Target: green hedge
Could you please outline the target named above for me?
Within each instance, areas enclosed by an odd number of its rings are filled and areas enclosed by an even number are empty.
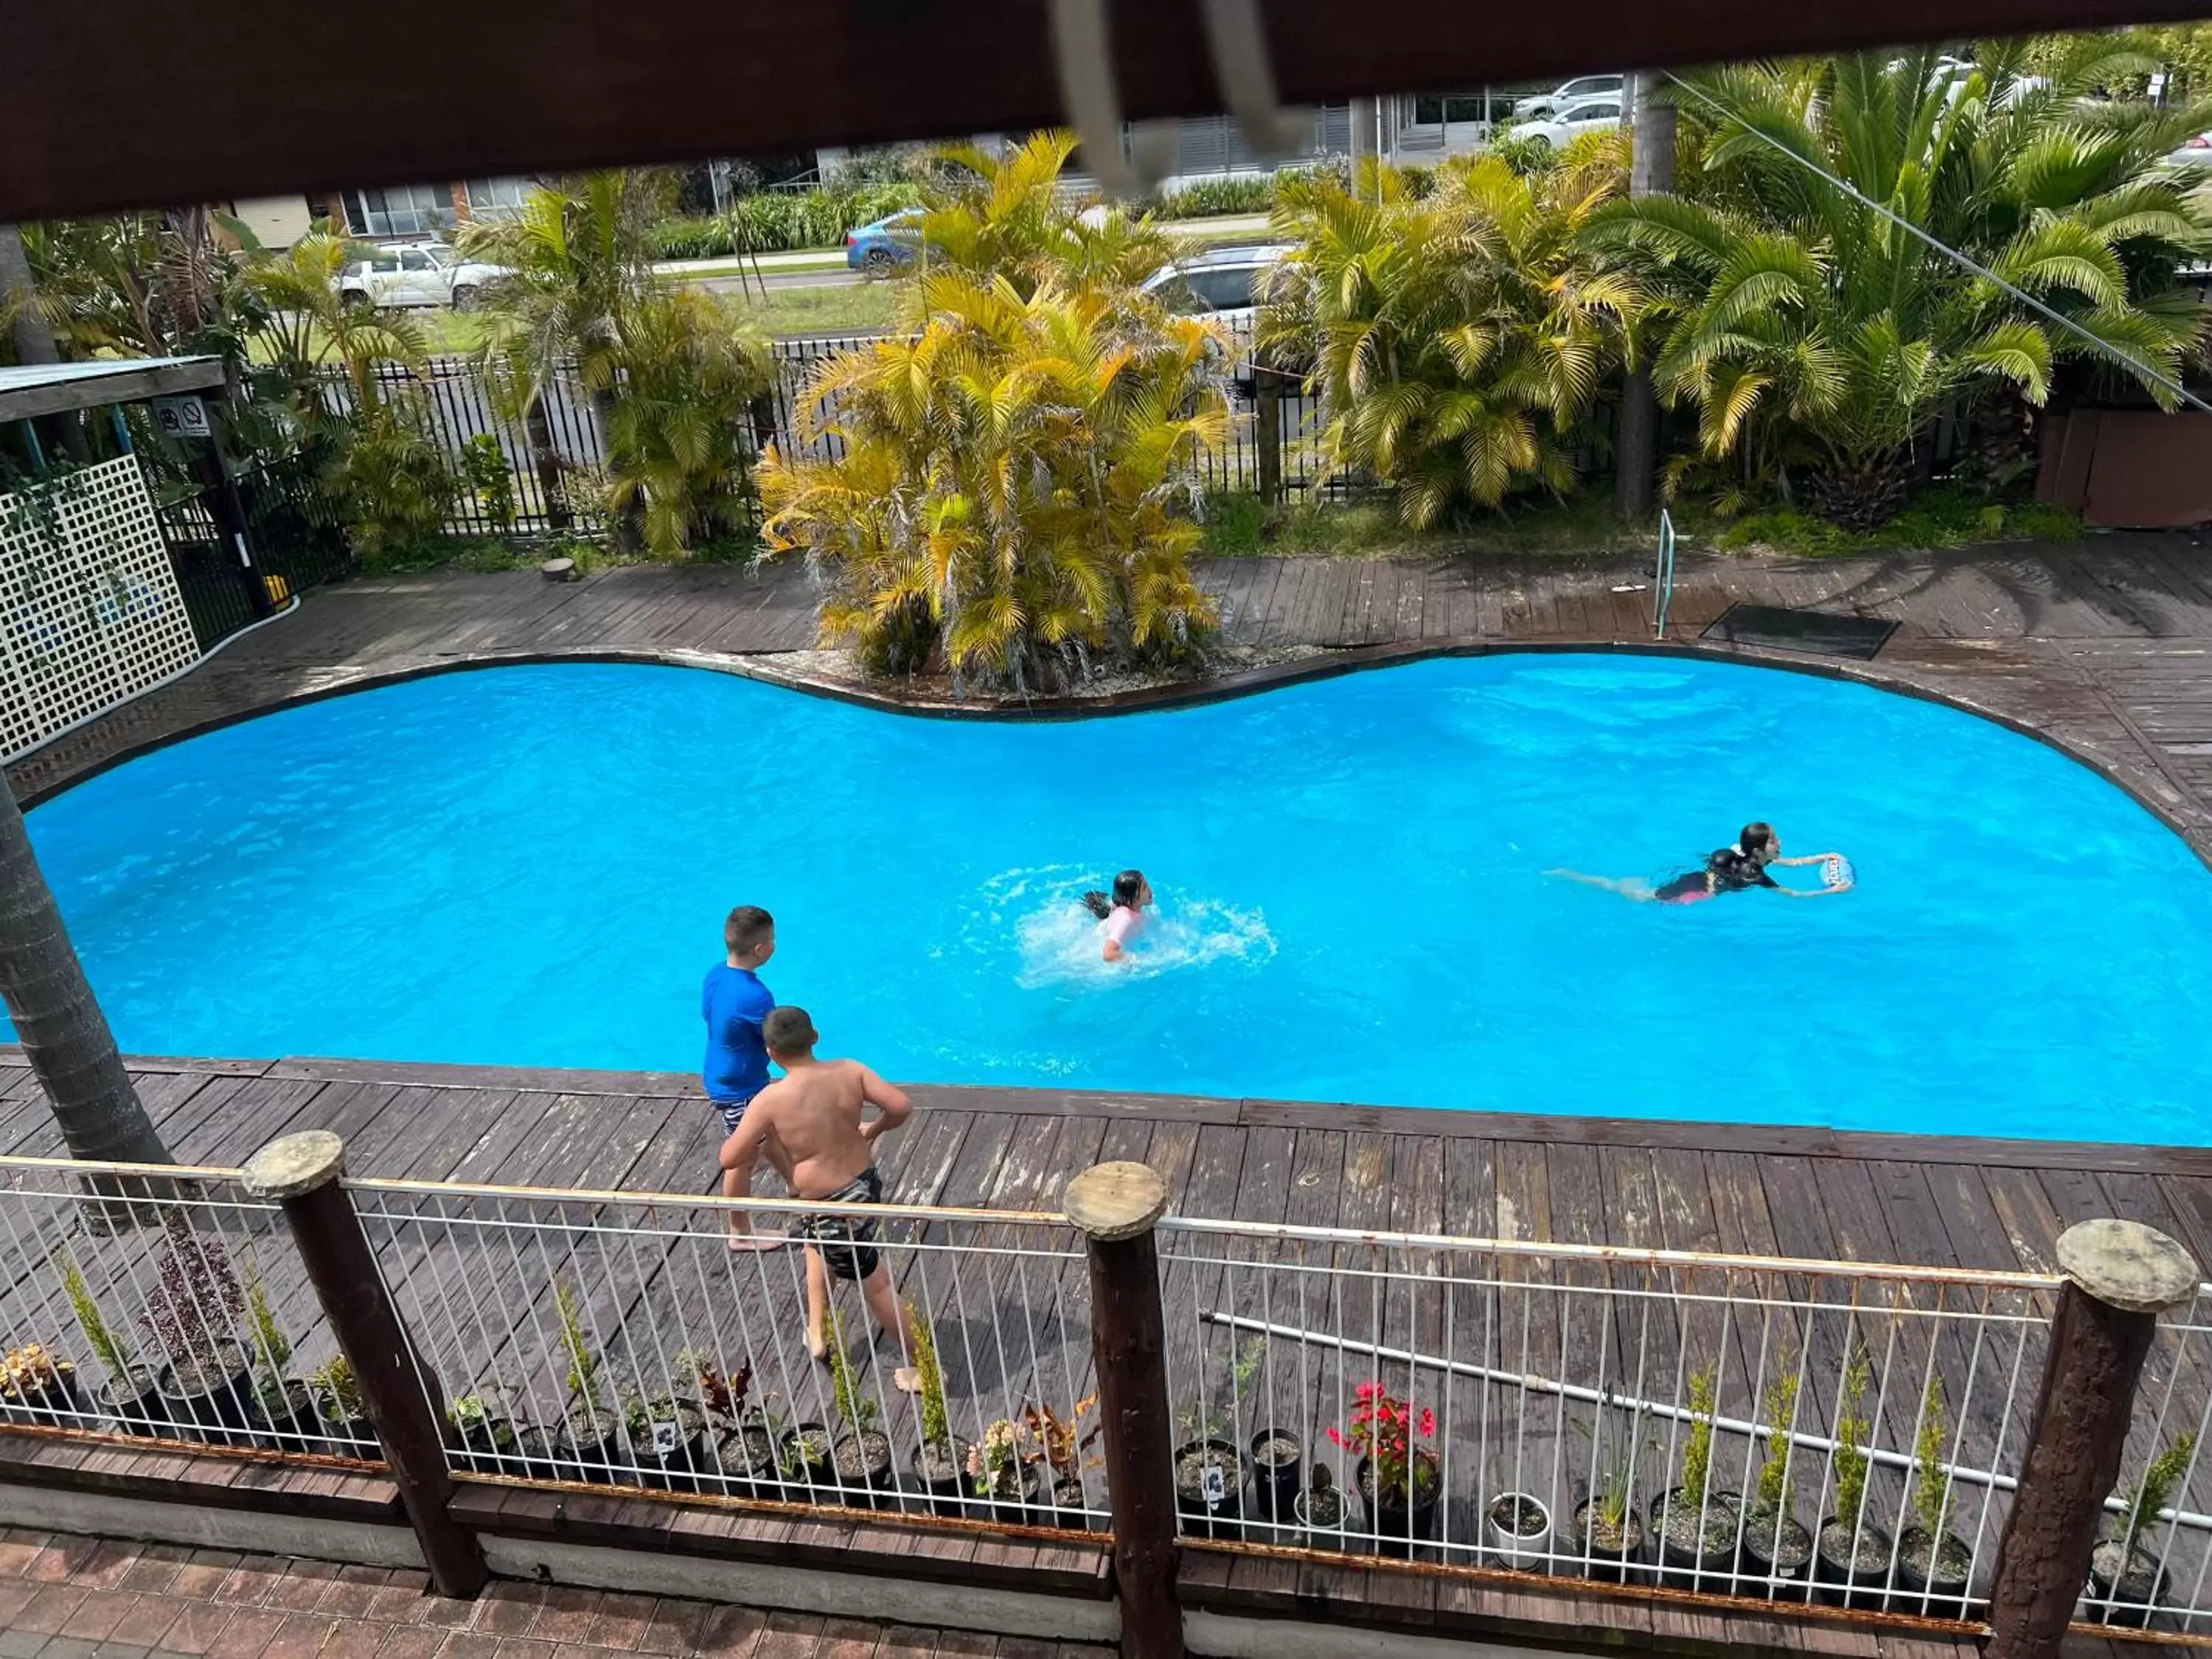
[[[771,252],[837,246],[849,230],[921,203],[919,187],[910,183],[890,183],[844,191],[769,192],[738,198],[724,217],[684,217],[664,220],[653,228],[656,252],[662,259],[724,258],[742,252]]]
[[[849,230],[921,203],[920,186],[899,180],[849,189],[762,193],[738,198],[724,217],[690,216],[670,218],[654,226],[657,257],[665,259],[726,258],[744,252],[769,252],[836,247]],[[1341,178],[1344,166],[1325,162],[1317,167],[1289,169],[1272,177],[1238,177],[1202,179],[1149,205],[1164,220],[1267,213],[1276,205],[1278,182],[1330,172]]]

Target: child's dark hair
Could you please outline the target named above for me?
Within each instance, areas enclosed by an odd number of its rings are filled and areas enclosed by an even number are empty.
[[[726,950],[732,953],[745,953],[757,947],[774,929],[773,918],[768,911],[757,906],[740,905],[732,910],[726,920],[725,933]]]
[[[1145,878],[1140,871],[1132,869],[1122,872],[1114,878],[1110,900],[1106,893],[1094,890],[1083,894],[1083,902],[1098,919],[1106,919],[1115,907],[1134,908],[1145,884]]]
[[[781,1005],[771,1010],[763,1020],[763,1042],[770,1053],[795,1055],[811,1052],[819,1038],[807,1012],[794,1005]]]
[[[1752,854],[1769,848],[1773,840],[1773,832],[1771,825],[1763,820],[1746,824],[1741,832],[1739,844],[1746,854]]]

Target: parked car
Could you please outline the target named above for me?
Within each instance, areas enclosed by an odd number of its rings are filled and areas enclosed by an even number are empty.
[[[1194,253],[1159,270],[1141,286],[1144,293],[1159,297],[1169,310],[1178,314],[1204,316],[1241,330],[1249,325],[1262,296],[1263,278],[1277,262],[1294,250],[1290,246],[1271,245],[1218,248]]]
[[[425,244],[383,246],[356,250],[342,270],[338,285],[342,301],[386,307],[447,306],[463,311],[472,309],[483,289],[507,272],[505,267],[459,258],[449,246]]]
[[[1620,102],[1626,78],[1620,74],[1584,76],[1570,81],[1548,92],[1522,98],[1513,106],[1512,117],[1516,122],[1553,118],[1568,106],[1591,97],[1609,96]]]
[[[2168,162],[2178,167],[2212,169],[2212,131],[2191,137],[2167,156]]]
[[[1623,119],[1623,101],[1619,93],[1585,98],[1564,106],[1557,115],[1545,119],[1516,122],[1508,130],[1514,137],[1541,139],[1556,148],[1562,147],[1587,131],[1617,130]]]
[[[846,241],[848,268],[872,276],[886,276],[914,262],[923,246],[922,226],[926,210],[914,207],[847,232]]]

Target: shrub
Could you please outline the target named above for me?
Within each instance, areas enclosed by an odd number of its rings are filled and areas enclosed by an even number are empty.
[[[1218,341],[1201,323],[1160,316],[1112,285],[1068,290],[1049,283],[1025,301],[1001,280],[944,268],[916,286],[927,314],[918,335],[878,341],[832,360],[818,371],[799,416],[802,444],[834,424],[847,446],[838,459],[772,450],[759,471],[771,550],[804,551],[825,580],[824,637],[855,646],[873,671],[912,673],[927,666],[940,643],[955,678],[1018,691],[1079,677],[1095,658],[1189,651],[1212,623],[1212,608],[1188,568],[1200,532],[1192,515],[1197,453],[1225,432]]]
[[[323,473],[325,484],[346,521],[355,550],[371,568],[385,564],[443,532],[458,499],[460,487],[445,448],[428,435],[418,395],[402,392],[367,407],[331,447]]]
[[[1414,531],[1501,505],[1510,494],[1537,488],[1562,495],[1576,483],[1576,459],[1602,380],[1626,354],[1630,320],[1642,302],[1638,285],[1586,247],[1586,231],[1600,206],[1626,191],[1625,146],[1576,149],[1572,165],[1533,175],[1516,173],[1493,155],[1456,159],[1439,167],[1432,196],[1414,201],[1398,174],[1385,168],[1371,179],[1381,201],[1327,183],[1307,187],[1281,217],[1301,246],[1278,268],[1259,335],[1262,348],[1310,360],[1333,416],[1323,441],[1336,475],[1378,480],[1395,489],[1401,522]]]
[[[1274,177],[1270,174],[1199,179],[1165,197],[1159,204],[1160,217],[1183,219],[1270,212],[1276,200]]]

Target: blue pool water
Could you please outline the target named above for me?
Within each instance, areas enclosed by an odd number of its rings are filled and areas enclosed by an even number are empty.
[[[451,674],[300,708],[167,748],[87,782],[32,814],[33,838],[122,1043],[131,1051],[691,1070],[700,1052],[697,991],[732,902],[765,903],[781,927],[768,983],[813,1012],[829,1052],[857,1054],[894,1078],[2023,1136],[2199,1143],[2207,1137],[2203,1034],[2212,1028],[2212,873],[2125,794],[2044,746],[1947,708],[1790,673],[1668,659],[1548,655],[1429,661],[1178,712],[1025,726],[894,717],[702,671],[582,664]],[[1553,866],[1657,878],[1695,862],[1753,816],[1774,821],[1790,852],[1844,851],[1860,885],[1820,901],[1748,893],[1681,908],[1637,902],[1546,876]],[[1133,966],[1105,965],[1076,895],[1129,863],[1149,872],[1164,911]]]

